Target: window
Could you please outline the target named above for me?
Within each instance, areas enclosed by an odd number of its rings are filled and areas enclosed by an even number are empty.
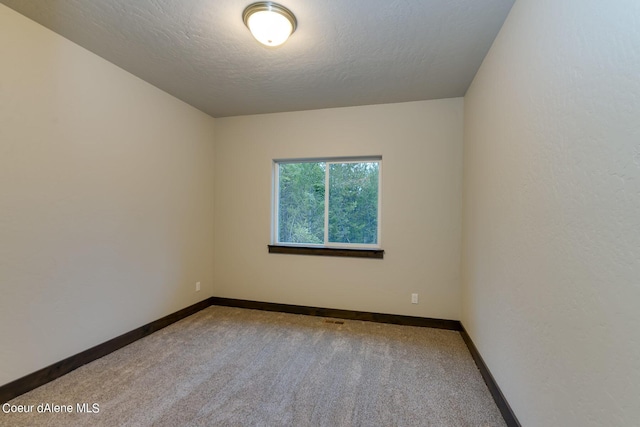
[[[380,203],[381,157],[292,160],[274,161],[273,240],[274,245],[353,249],[374,249],[380,247]]]

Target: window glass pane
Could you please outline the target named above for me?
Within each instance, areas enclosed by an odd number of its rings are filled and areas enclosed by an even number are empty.
[[[369,244],[377,244],[378,218],[378,188],[379,162],[362,162],[360,163],[337,163],[329,165],[329,242],[336,243]]]
[[[278,241],[284,243],[300,243],[323,244],[324,240],[325,173],[326,163],[316,162],[307,163],[278,163],[279,183],[278,228]]]

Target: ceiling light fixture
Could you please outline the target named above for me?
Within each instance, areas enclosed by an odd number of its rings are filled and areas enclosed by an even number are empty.
[[[243,13],[243,20],[245,24],[249,29],[256,40],[267,46],[274,47],[283,44],[296,29],[297,25],[297,21],[293,13],[285,7],[276,3],[267,1],[253,3],[246,7]]]

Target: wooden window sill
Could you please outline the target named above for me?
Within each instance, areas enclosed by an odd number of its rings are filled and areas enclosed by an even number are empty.
[[[273,245],[268,245],[269,253],[307,255],[326,256],[345,257],[366,258],[383,259],[384,250],[380,249],[356,249],[315,247],[295,246]]]

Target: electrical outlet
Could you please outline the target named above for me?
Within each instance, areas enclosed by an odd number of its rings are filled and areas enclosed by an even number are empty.
[[[200,291],[201,289],[201,282],[196,282],[195,289],[196,287],[196,291]]]
[[[411,296],[411,303],[414,304],[418,304],[418,294],[416,293],[412,293]]]

